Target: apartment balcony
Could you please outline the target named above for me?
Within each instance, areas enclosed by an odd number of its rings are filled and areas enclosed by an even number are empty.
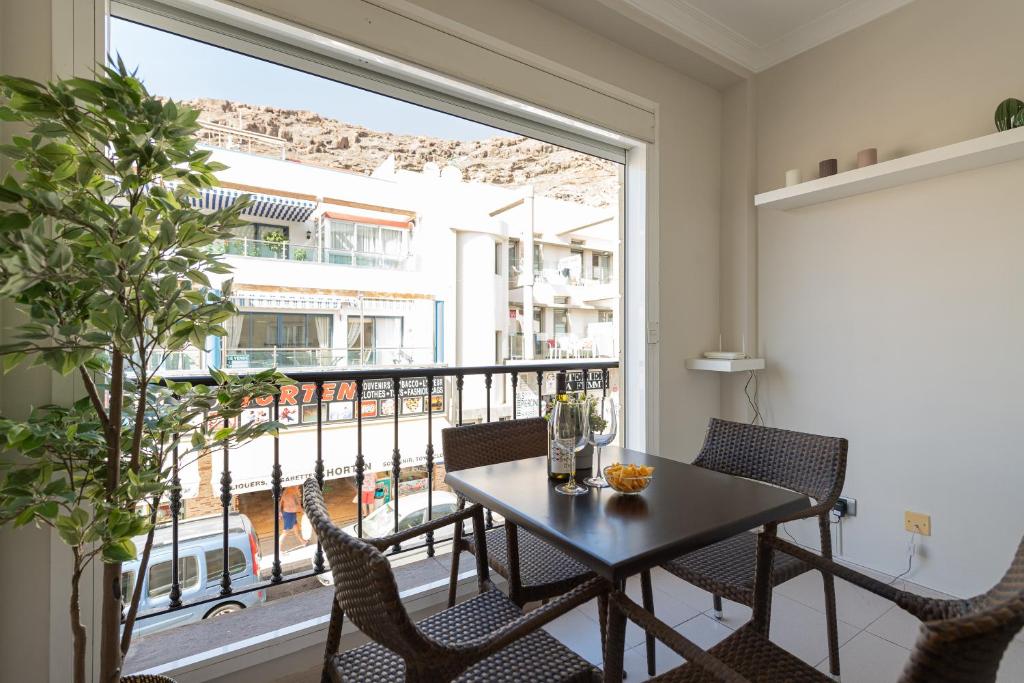
[[[220,367],[229,370],[241,370],[277,368],[284,370],[301,369],[314,370],[328,368],[363,368],[405,366],[426,366],[434,363],[434,347],[353,348],[292,348],[274,347],[270,348],[227,348],[220,351]]]
[[[317,347],[295,348],[288,347],[232,348],[222,348],[215,352],[190,347],[184,350],[169,353],[160,351],[154,354],[150,361],[150,369],[155,370],[159,369],[162,375],[172,377],[205,372],[208,367],[217,367],[230,371],[242,371],[278,368],[284,371],[315,371],[329,369],[353,369],[428,366],[435,364],[434,347],[404,347],[348,348],[327,348]]]
[[[190,658],[198,661],[239,647],[280,648],[282,628],[316,632],[315,623],[330,612],[332,591],[327,555],[314,536],[287,535],[273,511],[283,490],[321,472],[326,505],[334,523],[352,535],[376,538],[451,512],[457,506],[454,494],[444,485],[444,462],[440,447],[442,429],[465,422],[490,421],[514,414],[510,405],[520,406],[519,419],[537,416],[558,372],[565,373],[569,390],[599,395],[618,384],[618,361],[577,361],[476,367],[383,367],[289,372],[295,389],[281,392],[277,403],[255,400],[252,408],[265,414],[242,419],[270,419],[272,410],[285,425],[278,433],[227,451],[207,455],[208,464],[173,464],[171,476],[182,484],[172,489],[156,532],[135,639],[126,662],[126,673],[174,671]],[[424,535],[386,550],[404,600],[414,608],[436,609],[447,592],[452,535],[450,531]],[[359,481],[383,493],[364,507]],[[458,580],[458,594],[470,593],[474,578],[471,570]],[[485,381],[494,382],[493,401],[476,395]],[[207,616],[223,604],[241,606],[211,619]],[[505,523],[499,515],[486,514],[488,530]],[[335,408],[353,402],[364,407],[362,414]],[[193,375],[187,381],[210,383],[209,376]],[[124,572],[136,571],[137,563],[125,563]],[[508,387],[508,395],[500,399],[499,386]],[[346,628],[346,638],[360,637]],[[157,574],[164,583],[154,589]]]
[[[237,256],[306,264],[310,263],[373,269],[406,271],[412,270],[416,259],[407,254],[401,255],[334,249],[309,245],[242,238],[222,240],[218,248],[225,256]]]

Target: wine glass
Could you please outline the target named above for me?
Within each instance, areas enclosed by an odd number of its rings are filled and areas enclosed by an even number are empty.
[[[593,476],[586,478],[583,483],[595,488],[603,488],[609,485],[605,479],[601,465],[601,449],[615,440],[617,433],[617,416],[618,408],[616,400],[610,396],[606,396],[599,399],[592,399],[588,423],[589,442],[595,449],[594,459]]]
[[[559,401],[555,403],[551,417],[553,433],[552,449],[553,456],[568,465],[569,480],[555,487],[556,492],[568,495],[579,495],[587,493],[588,489],[575,481],[576,454],[587,445],[589,402],[572,399],[567,401]]]

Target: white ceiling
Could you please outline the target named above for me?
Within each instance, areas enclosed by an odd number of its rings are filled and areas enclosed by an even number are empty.
[[[880,17],[913,0],[599,0],[602,4],[628,14],[639,12],[671,30],[754,72],[761,71]]]

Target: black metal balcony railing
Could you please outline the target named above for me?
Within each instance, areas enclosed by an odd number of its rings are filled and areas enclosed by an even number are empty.
[[[491,390],[495,375],[510,375],[512,420],[528,416],[518,414],[517,395],[520,377],[536,377],[538,390],[538,416],[542,415],[544,403],[540,400],[545,374],[566,372],[570,377],[570,389],[587,393],[599,391],[606,396],[609,385],[609,370],[619,367],[617,360],[577,361],[576,362],[462,367],[422,367],[302,372],[288,373],[294,382],[316,384],[316,455],[314,475],[322,490],[324,484],[323,433],[323,410],[324,382],[355,382],[355,406],[362,406],[364,383],[370,380],[390,380],[396,407],[394,411],[394,446],[391,465],[394,517],[394,531],[398,532],[400,499],[399,492],[402,452],[399,442],[399,403],[402,379],[426,379],[427,441],[425,446],[427,485],[426,520],[433,517],[434,474],[435,458],[432,404],[435,378],[452,378],[455,403],[451,415],[457,425],[463,424],[463,405],[464,381],[467,376],[483,376],[486,389],[485,420],[491,421]],[[229,542],[232,489],[229,448],[224,447],[220,491],[222,514],[223,559],[220,595],[183,602],[181,579],[179,575],[179,541],[178,526],[183,510],[178,456],[173,454],[169,499],[172,552],[170,565],[171,581],[168,607],[139,615],[139,621],[185,608],[222,600],[225,596],[239,595],[286,583],[310,578],[329,570],[319,541],[315,551],[312,570],[283,575],[281,560],[281,519],[279,513],[283,491],[279,435],[274,435],[271,479],[274,508],[274,557],[270,578],[241,587],[232,586]],[[355,411],[357,432],[355,487],[358,499],[356,526],[358,535],[363,536],[363,506],[361,497],[366,465],[363,452],[363,424],[362,409]],[[426,532],[423,543],[410,546],[394,546],[386,554],[393,555],[425,549],[428,556],[435,554],[435,540],[432,532]],[[213,380],[208,376],[175,378],[195,384],[212,384]],[[279,419],[280,396],[275,396],[271,406],[273,419]],[[494,521],[488,511],[487,524],[492,527]]]

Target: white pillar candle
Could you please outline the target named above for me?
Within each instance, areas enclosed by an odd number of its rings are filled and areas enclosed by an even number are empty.
[[[786,171],[785,176],[785,184],[787,187],[795,185],[801,183],[802,181],[800,169],[791,169]]]

